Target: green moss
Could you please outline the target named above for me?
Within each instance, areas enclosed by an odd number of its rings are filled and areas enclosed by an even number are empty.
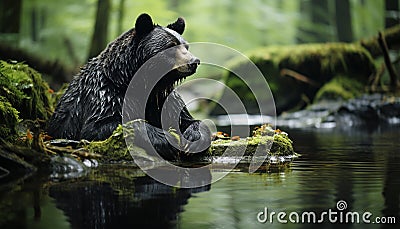
[[[109,138],[103,141],[95,141],[91,142],[83,147],[91,153],[96,153],[102,155],[102,161],[121,161],[125,160],[129,161],[133,159],[132,158],[126,145],[124,135],[124,131],[122,125],[119,125],[113,133]],[[128,137],[134,137],[133,130],[127,129],[125,133],[132,136],[125,136]]]
[[[8,63],[4,61],[0,61],[0,95],[10,102],[15,109],[19,111],[19,117],[22,119],[38,119],[47,120],[51,115],[53,109],[50,92],[50,89],[47,83],[42,79],[40,74],[26,65],[21,63]]]
[[[285,133],[278,133],[280,134],[275,134],[273,138],[274,138],[274,142],[271,148],[270,153],[275,155],[284,156],[292,155],[294,154],[293,143],[291,139],[289,139],[288,135]]]
[[[315,97],[314,101],[329,100],[335,100],[340,99],[347,100],[355,97],[361,95],[364,91],[364,84],[359,81],[355,79],[341,75],[335,77],[330,81],[320,88]]]
[[[16,128],[20,120],[25,119],[33,120],[38,119],[46,120],[50,117],[53,106],[52,105],[49,86],[42,80],[41,75],[31,68],[24,64],[20,63],[9,63],[4,61],[0,61],[0,125],[0,138],[8,140],[12,140],[16,135]]]
[[[360,74],[363,78],[370,76],[364,74],[375,70],[372,56],[361,46],[356,44],[338,43],[325,43],[323,44],[307,44],[291,46],[275,46],[258,49],[249,53],[250,59],[257,64],[264,65],[269,69],[273,66],[275,69],[270,70],[272,74],[271,77],[278,77],[280,69],[287,68],[303,74],[318,82],[324,82],[338,72],[352,72],[356,74]]]
[[[19,121],[18,113],[19,113],[11,104],[11,103],[7,101],[7,99],[2,96],[0,96],[0,138],[5,139],[7,140],[12,138],[17,132],[16,131],[16,127]]]
[[[268,128],[267,132],[263,130],[259,130],[253,131],[254,135],[237,141],[219,139],[212,142],[209,152],[211,156],[221,156],[226,150],[229,147],[234,150],[243,150],[245,146],[246,148],[244,152],[244,156],[252,156],[256,151],[259,147],[266,152],[268,152],[269,156],[286,156],[295,154],[292,143],[294,143],[288,137],[287,133],[280,131],[276,132],[270,128]],[[270,143],[272,145],[270,148]]]

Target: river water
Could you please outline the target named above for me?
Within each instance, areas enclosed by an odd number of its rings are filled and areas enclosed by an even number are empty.
[[[398,228],[400,219],[400,126],[383,127],[379,126],[372,129],[357,127],[346,129],[292,129],[286,130],[294,141],[294,149],[302,155],[294,161],[290,167],[279,171],[266,171],[253,174],[237,171],[231,173],[219,181],[204,187],[192,189],[178,189],[161,184],[146,176],[139,170],[127,165],[115,165],[101,166],[81,177],[62,180],[49,179],[48,175],[36,175],[0,186],[0,228],[246,228],[334,228],[338,227],[353,228]],[[316,223],[312,223],[314,214]],[[395,220],[398,224],[389,224]]]

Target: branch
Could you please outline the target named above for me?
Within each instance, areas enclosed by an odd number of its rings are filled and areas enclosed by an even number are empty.
[[[297,72],[289,69],[283,69],[280,71],[280,75],[283,76],[289,76],[297,80],[308,84],[317,88],[321,87],[321,84],[313,80],[308,77]]]
[[[400,25],[398,25],[387,29],[382,32],[382,35],[386,42],[389,50],[396,50],[400,49]],[[379,37],[375,37],[365,40],[361,40],[360,43],[365,49],[367,49],[374,58],[381,56],[383,53],[382,49],[381,49],[378,41]]]
[[[394,69],[389,56],[387,44],[383,35],[382,32],[379,32],[378,37],[378,42],[383,54],[385,64],[387,68],[390,78],[390,86],[395,89],[396,88],[398,87],[398,83],[397,79],[398,77]]]

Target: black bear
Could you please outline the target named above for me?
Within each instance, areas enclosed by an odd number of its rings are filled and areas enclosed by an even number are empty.
[[[74,140],[100,140],[108,138],[118,125],[122,123],[123,106],[128,107],[127,117],[131,120],[140,119],[146,121],[132,122],[135,133],[135,143],[145,148],[150,145],[165,159],[174,160],[191,152],[206,152],[211,140],[209,129],[200,121],[194,119],[186,108],[184,103],[179,94],[174,91],[174,86],[184,78],[195,73],[200,61],[188,51],[188,44],[181,36],[185,28],[185,22],[183,18],[179,18],[174,22],[165,27],[155,25],[148,14],[140,14],[135,23],[135,28],[129,30],[108,45],[99,55],[88,62],[75,77],[58,103],[54,113],[48,122],[48,134],[54,138],[62,138]],[[149,88],[149,81],[154,80],[151,74],[136,74],[145,62],[171,48],[175,54],[156,59],[150,66],[156,69],[158,65],[171,64],[171,70],[160,78],[151,89],[146,101],[134,98],[124,99],[128,86],[132,79],[136,88]],[[168,104],[167,118],[161,115],[164,103]],[[180,136],[172,135],[166,130],[176,129]],[[162,120],[172,120],[165,126]],[[138,112],[142,107],[145,112]]]

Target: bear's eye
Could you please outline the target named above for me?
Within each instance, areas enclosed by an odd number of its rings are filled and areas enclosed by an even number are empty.
[[[171,42],[170,45],[169,49],[170,48],[180,45],[176,42]]]

